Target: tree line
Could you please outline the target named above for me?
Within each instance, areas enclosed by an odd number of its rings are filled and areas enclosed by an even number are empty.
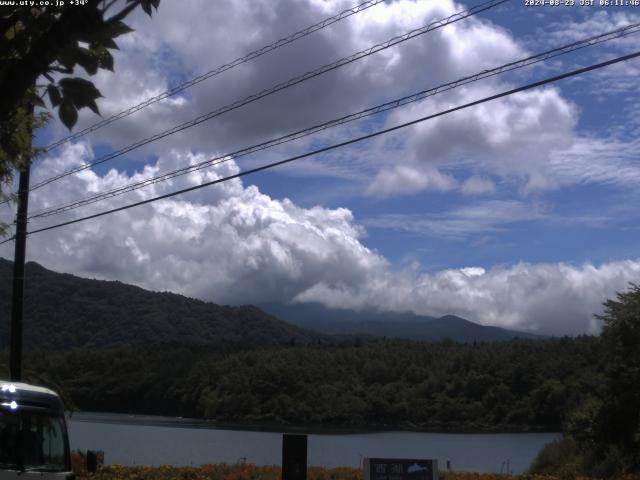
[[[32,373],[63,390],[78,408],[84,410],[171,415],[213,419],[219,422],[288,425],[318,425],[339,427],[402,428],[443,431],[560,431],[566,409],[580,404],[582,392],[591,390],[598,381],[597,364],[602,355],[598,338],[584,336],[540,341],[520,340],[499,343],[459,344],[449,341],[431,343],[391,340],[365,341],[354,339],[347,345],[255,347],[239,344],[209,345],[164,344],[103,349],[76,349],[46,354],[33,351],[24,361]]]

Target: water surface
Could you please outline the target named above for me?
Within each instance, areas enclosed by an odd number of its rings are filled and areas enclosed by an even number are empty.
[[[281,464],[282,433],[212,428],[204,421],[176,418],[111,414],[75,413],[69,420],[71,449],[105,451],[105,463],[129,465],[140,464],[151,465],[170,464],[179,466],[212,463],[235,463],[241,461],[262,465]],[[360,467],[362,457],[419,458],[436,458],[442,470],[448,458],[453,469],[482,472],[505,472],[508,463],[510,472],[521,473],[526,470],[542,446],[558,437],[557,433],[495,434],[453,434],[406,432],[381,432],[377,433],[323,434],[313,433],[308,436],[308,464],[330,468],[340,466]]]

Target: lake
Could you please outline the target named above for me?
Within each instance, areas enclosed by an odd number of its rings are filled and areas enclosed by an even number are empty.
[[[282,433],[212,428],[203,421],[176,418],[99,413],[75,413],[68,421],[72,449],[105,451],[105,464],[133,465],[138,464],[151,465],[170,464],[179,466],[212,463],[234,463],[242,461],[259,465],[281,464]],[[308,464],[330,468],[340,466],[360,467],[362,457],[437,458],[441,470],[449,459],[452,469],[482,472],[502,472],[508,467],[512,473],[521,473],[526,470],[543,445],[558,437],[559,433],[490,434],[447,434],[398,431],[394,432],[339,434],[309,434],[308,439]]]

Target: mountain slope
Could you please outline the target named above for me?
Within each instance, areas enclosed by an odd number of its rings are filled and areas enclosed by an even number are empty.
[[[480,325],[453,315],[440,317],[420,316],[410,312],[401,313],[395,312],[357,312],[339,309],[328,309],[319,304],[262,304],[262,309],[288,322],[304,328],[328,334],[385,336],[384,337],[426,341],[436,341],[448,338],[457,342],[490,341],[506,341],[517,337],[525,339],[540,339],[545,337],[491,326]]]
[[[170,293],[159,293],[114,281],[93,280],[50,271],[30,261],[26,266],[24,329],[24,348],[68,349],[74,347],[107,347],[130,344],[167,342],[204,343],[236,342],[251,345],[277,345],[318,343],[327,341],[325,336],[281,321],[253,306],[221,306]],[[0,340],[4,346],[8,344],[11,293],[12,262],[0,258]]]

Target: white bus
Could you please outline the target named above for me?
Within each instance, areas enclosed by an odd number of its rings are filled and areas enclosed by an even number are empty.
[[[42,387],[21,383],[0,380],[0,480],[28,480],[37,478],[41,480],[73,480],[71,468],[69,444],[63,404],[59,396],[52,390]]]

